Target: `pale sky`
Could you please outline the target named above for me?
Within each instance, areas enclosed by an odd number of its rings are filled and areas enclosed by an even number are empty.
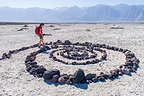
[[[113,5],[122,4],[137,5],[144,5],[144,0],[0,0],[0,7],[8,7],[23,8],[37,7],[44,8],[51,8],[62,7],[66,7],[75,6],[75,5],[80,7],[84,7],[93,6],[99,4]]]

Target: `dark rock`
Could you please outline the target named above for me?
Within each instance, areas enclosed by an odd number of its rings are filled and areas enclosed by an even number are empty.
[[[28,62],[24,64],[28,65],[37,65],[37,62],[31,61],[33,62]]]
[[[35,44],[31,46],[29,47],[32,48],[38,47],[38,44]]]
[[[105,81],[105,77],[101,76],[99,76],[97,77],[98,81]]]
[[[73,83],[80,83],[85,79],[85,75],[83,70],[81,69],[80,69],[74,73]]]
[[[53,25],[49,25],[49,27],[56,27]]]
[[[125,62],[125,65],[123,66],[133,66],[133,63],[131,62]]]
[[[26,71],[31,72],[29,71],[33,68],[35,68],[39,67],[39,66],[35,64],[36,65],[26,65]]]
[[[49,81],[54,82],[58,82],[59,76],[60,75],[53,75],[52,79]]]
[[[25,62],[26,63],[34,61],[36,58],[36,56],[27,56]]]
[[[105,78],[106,79],[110,78],[109,77],[109,75],[107,74],[103,74],[105,73],[101,72],[100,75],[101,76]]]
[[[53,45],[52,43],[51,48],[53,48],[57,49],[58,47],[58,45],[54,44]]]
[[[91,80],[95,83],[98,82],[98,78],[96,77]]]
[[[90,29],[86,29],[86,31],[92,31]]]
[[[28,25],[24,25],[23,27],[30,27]]]
[[[2,58],[2,59],[6,59],[7,58],[7,54],[5,53],[3,53]]]
[[[56,75],[60,76],[60,71],[56,69],[52,69],[54,70],[49,70],[44,72],[43,77],[43,78],[47,80],[51,80],[52,79],[54,75]]]
[[[51,48],[47,46],[43,46],[43,48],[41,48],[41,50],[46,51],[51,49]]]
[[[126,52],[125,54],[126,56],[135,57],[134,53],[130,52]]]
[[[131,72],[129,68],[125,67],[122,71],[124,74],[129,75],[130,75]]]
[[[68,40],[67,40],[63,43],[66,45],[71,45],[72,43]]]
[[[86,80],[91,80],[96,77],[96,74],[90,74],[92,73],[86,75]]]
[[[62,75],[61,75],[58,81],[61,83],[66,83],[69,78],[70,77],[66,74]]]
[[[58,40],[57,39],[56,44],[62,44],[64,43],[60,40]]]
[[[112,27],[109,29],[125,29],[122,27]]]

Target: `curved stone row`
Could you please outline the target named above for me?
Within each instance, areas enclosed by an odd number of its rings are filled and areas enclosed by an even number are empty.
[[[126,61],[125,64],[123,64],[118,68],[114,70],[112,70],[108,73],[101,72],[100,74],[85,74],[83,70],[81,69],[77,70],[74,74],[67,75],[69,74],[60,74],[60,70],[56,69],[48,70],[43,67],[44,66],[39,66],[35,60],[36,59],[36,55],[43,52],[51,49],[54,49],[47,46],[46,46],[35,52],[34,52],[27,56],[25,61],[26,69],[30,74],[36,77],[41,77],[45,79],[43,80],[48,80],[54,82],[64,83],[68,84],[79,83],[90,83],[94,82],[95,83],[99,81],[104,81],[108,79],[110,79],[110,80],[118,78],[120,76],[125,75],[123,74],[130,75],[132,71],[133,72],[137,72],[136,71],[138,67],[139,61],[135,56],[135,54],[130,51],[129,50],[115,47],[103,44],[94,44],[86,42],[84,43],[78,43],[80,42],[74,43],[73,44],[69,41],[65,41],[64,43],[60,41],[56,41],[58,42],[54,42],[46,43],[46,45],[54,45],[52,44],[61,45],[81,45],[86,46],[91,48],[95,48],[98,47],[107,49],[115,51],[123,52],[124,53],[126,57]]]
[[[56,55],[60,55],[65,58],[75,60],[85,60],[89,59],[96,58],[97,55],[96,52],[92,51],[94,50],[89,50],[84,47],[81,48],[72,46],[67,46],[69,47],[65,46],[68,48],[64,50],[58,54]],[[94,55],[89,55],[88,53],[92,53]],[[79,52],[81,53],[78,53]]]
[[[72,51],[73,52],[75,47],[69,46],[64,46],[66,45],[62,46],[65,48],[61,49],[57,49],[58,47],[55,48],[58,50],[53,50],[50,54],[50,58],[51,58],[55,61],[56,61],[66,64],[79,65],[94,64],[100,62],[104,60],[106,60],[107,56],[106,51],[99,48],[92,49],[90,50],[86,49],[85,52],[88,51],[86,52],[90,52],[94,54],[95,55],[90,55],[90,57],[87,53],[88,56],[86,58],[83,54],[81,58],[79,55],[80,54],[75,54],[79,56],[72,56],[68,53]],[[75,60],[81,61],[84,60],[93,59],[88,61],[83,62],[79,62],[73,61],[75,62],[70,63],[67,61],[62,60],[57,58],[57,57],[53,55],[56,51],[57,52],[58,51],[62,51],[57,54],[58,55],[59,55],[65,58]],[[98,51],[102,53],[103,54],[100,59],[95,58],[97,57],[97,54],[93,51]],[[78,48],[78,51],[82,50],[82,48]],[[67,54],[68,55],[64,55],[65,51]],[[69,49],[64,49],[67,47]]]
[[[53,50],[50,54],[50,58],[51,58],[55,61],[56,61],[66,64],[79,65],[94,64],[100,62],[104,60],[106,60],[107,56],[106,51],[101,49],[100,48],[100,47],[93,46],[93,44],[88,42],[82,43],[76,42],[78,43],[72,43],[68,40],[67,40],[63,42],[59,40],[55,42],[46,43],[46,45],[51,45],[50,48],[55,49],[57,50]],[[73,57],[69,55],[64,55],[65,52],[75,51],[73,50],[75,49],[79,51],[84,50],[84,48],[86,52],[90,52],[94,54],[95,55],[93,55],[86,57],[81,57],[81,58],[78,56],[73,56]],[[77,62],[75,61],[70,63],[67,61],[61,60],[63,59],[58,59],[57,57],[53,55],[56,51],[57,52],[58,51],[62,51],[56,55],[59,55],[65,58],[79,61],[80,59],[80,61],[90,59],[94,58],[92,59],[94,60],[82,62]],[[93,51],[98,51],[102,53],[103,54],[100,59],[95,58],[97,57],[97,54]],[[76,46],[82,46],[82,48],[74,47]],[[60,47],[63,49],[58,49]],[[60,46],[63,45],[62,47]]]
[[[8,53],[3,53],[1,58],[0,59],[0,60],[9,59],[10,59],[13,54],[17,54],[18,53],[29,49],[38,47],[38,45],[36,44],[26,47],[23,47],[19,49],[11,50],[10,49]]]

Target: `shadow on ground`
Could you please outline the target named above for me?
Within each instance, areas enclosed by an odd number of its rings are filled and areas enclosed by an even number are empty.
[[[68,84],[66,85],[75,86],[77,88],[83,89],[84,90],[88,89],[88,84]],[[67,84],[64,84],[51,82],[47,80],[44,80],[44,82],[50,85],[53,85],[57,87],[58,86],[63,86]]]

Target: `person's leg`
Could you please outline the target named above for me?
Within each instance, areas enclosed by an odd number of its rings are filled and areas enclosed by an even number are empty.
[[[38,35],[40,39],[39,43],[38,44],[39,48],[40,47],[42,40],[41,39],[41,35]]]
[[[41,41],[41,42],[44,46],[44,41],[42,36]]]
[[[43,40],[43,36],[41,34],[40,36],[40,44],[44,45],[42,44],[44,44]]]

